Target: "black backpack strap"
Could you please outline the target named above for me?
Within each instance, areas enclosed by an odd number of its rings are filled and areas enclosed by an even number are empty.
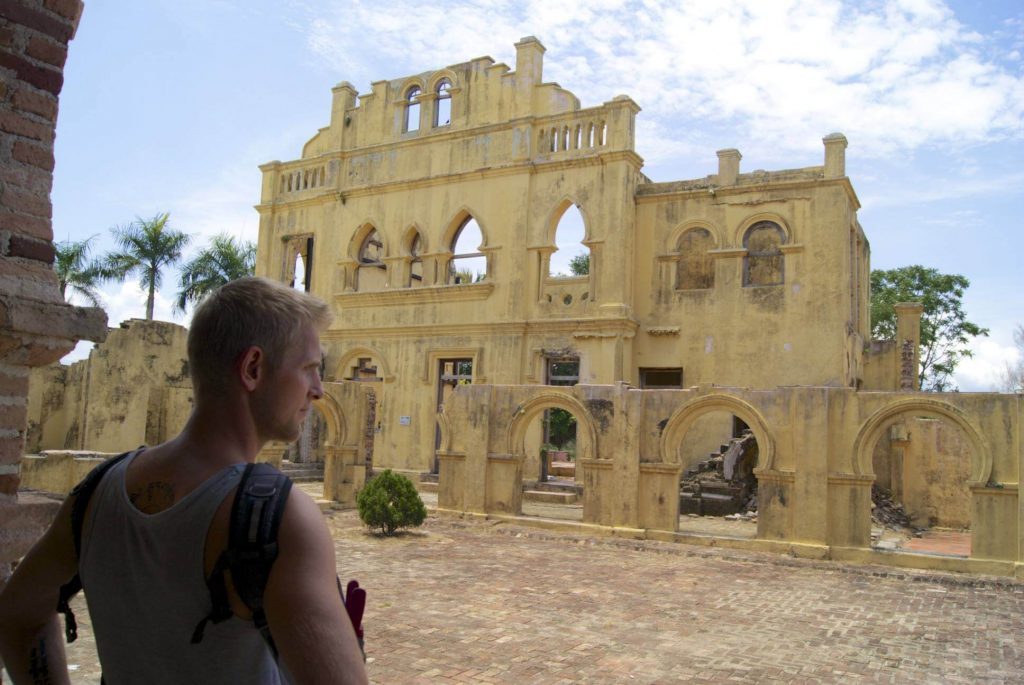
[[[85,516],[90,499],[103,477],[113,466],[138,450],[130,452],[126,452],[105,461],[93,468],[80,483],[75,486],[68,495],[74,498],[71,513],[71,523],[76,561],[81,557],[81,540]],[[69,644],[77,639],[77,624],[74,614],[69,605],[70,600],[82,589],[82,582],[77,571],[73,578],[60,587],[57,612],[64,614],[66,639]]]
[[[207,622],[219,623],[232,615],[227,595],[224,571],[230,571],[233,585],[242,602],[252,611],[254,622],[276,655],[276,649],[268,627],[263,606],[263,593],[278,551],[277,536],[292,482],[270,464],[259,463],[246,465],[239,483],[231,510],[227,548],[221,555],[207,584],[210,591],[212,607],[210,613],[199,622],[192,638],[192,643],[200,643]]]

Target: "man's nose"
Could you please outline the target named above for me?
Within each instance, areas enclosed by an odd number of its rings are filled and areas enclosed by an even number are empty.
[[[323,396],[323,389],[322,382],[318,374],[311,389],[311,394],[313,399],[320,400]]]

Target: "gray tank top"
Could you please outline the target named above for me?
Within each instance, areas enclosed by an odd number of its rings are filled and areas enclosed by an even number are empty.
[[[219,472],[167,510],[149,516],[132,506],[125,488],[126,468],[139,452],[134,453],[106,473],[90,500],[91,510],[84,524],[79,568],[106,684],[143,683],[147,685],[248,683],[273,684],[290,682],[252,622],[236,618],[207,626],[201,644],[189,644],[194,628],[212,607],[204,576],[203,555],[208,528],[216,511],[229,492],[238,484],[244,465],[234,465]]]

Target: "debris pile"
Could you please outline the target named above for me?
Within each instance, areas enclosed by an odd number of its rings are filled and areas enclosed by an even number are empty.
[[[758,449],[756,440],[750,431],[745,431],[740,437],[734,438],[726,445],[722,445],[719,452],[696,464],[685,472],[680,485],[680,512],[686,514],[722,516],[740,514],[746,518],[756,518],[757,504],[757,482],[753,470],[757,463]]]
[[[912,524],[911,520],[901,504],[893,498],[892,492],[875,484],[872,487],[872,523],[897,530],[902,530],[915,533],[919,532]]]

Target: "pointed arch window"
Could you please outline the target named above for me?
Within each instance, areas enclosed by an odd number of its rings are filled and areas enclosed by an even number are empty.
[[[548,273],[549,277],[568,277],[583,276],[589,274],[590,264],[590,250],[583,242],[586,235],[586,230],[583,217],[578,206],[573,204],[566,207],[561,216],[555,229],[554,239],[556,251],[550,255]]]
[[[786,243],[786,235],[781,226],[771,221],[761,221],[751,226],[744,235],[743,245],[747,252],[744,261],[743,287],[779,285],[784,282],[784,256],[780,247]]]
[[[675,284],[675,290],[690,290],[709,289],[714,287],[714,263],[709,252],[715,248],[714,237],[707,228],[694,228],[684,232],[680,237],[676,247],[678,255]]]
[[[451,82],[447,79],[443,79],[436,85],[433,118],[433,127],[450,126],[452,106]]]
[[[378,231],[374,228],[365,237],[359,249],[358,257],[357,290],[364,291],[380,290],[385,288],[387,277],[386,265],[383,260],[384,254],[384,244]]]
[[[487,274],[487,262],[485,254],[479,249],[483,242],[483,235],[477,221],[470,215],[455,233],[451,247],[452,254],[448,268],[448,284],[463,284],[479,282],[485,279]]]
[[[422,92],[418,86],[413,86],[406,91],[405,99],[405,110],[403,128],[403,132],[414,132],[419,130],[420,124],[420,106],[418,99]]]

